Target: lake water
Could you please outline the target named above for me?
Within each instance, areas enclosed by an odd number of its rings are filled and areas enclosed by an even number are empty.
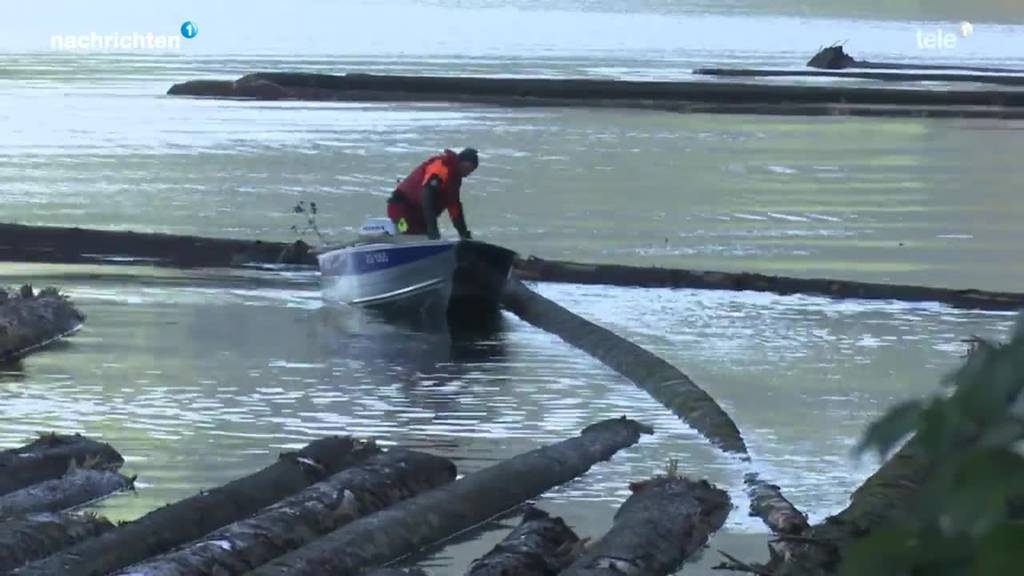
[[[38,2],[0,42],[0,220],[286,240],[294,238],[292,204],[313,200],[321,207],[318,225],[329,239],[346,238],[365,216],[379,214],[393,181],[435,149],[473,145],[482,151],[483,165],[465,185],[467,213],[474,235],[530,255],[578,260],[737,270],[1024,291],[1020,254],[1022,123],[987,121],[720,116],[577,109],[503,109],[483,106],[267,103],[175,99],[163,95],[171,83],[198,77],[232,78],[254,70],[378,71],[403,73],[684,78],[698,65],[799,66],[821,45],[844,39],[856,57],[1024,66],[1017,13],[998,2],[982,3],[961,17],[941,7],[930,14],[898,3],[869,21],[840,6],[766,8],[766,2],[698,3],[639,2],[627,12],[610,2],[333,3],[310,1],[238,11],[191,2],[142,8],[122,1],[89,10],[69,2]],[[711,546],[749,559],[764,555],[764,529],[746,514],[740,483],[746,467],[718,452],[626,381],[568,345],[509,316],[494,332],[469,338],[417,333],[321,303],[313,275],[0,264],[0,283],[60,284],[90,317],[79,336],[0,373],[0,446],[15,446],[40,430],[77,431],[103,438],[124,453],[141,490],[106,501],[98,509],[124,520],[267,465],[277,452],[326,434],[352,433],[450,456],[464,472],[571,435],[591,421],[627,414],[655,425],[658,434],[540,500],[587,536],[602,534],[632,481],[658,472],[676,457],[682,470],[729,487],[738,508]],[[933,392],[972,334],[1003,337],[1013,316],[953,310],[936,305],[845,301],[757,294],[540,285],[540,292],[666,357],[712,394],[739,423],[758,468],[816,520],[839,510],[873,463],[852,461],[849,451],[868,422],[896,401]],[[51,34],[176,30],[184,18],[198,22],[200,35],[174,54],[61,54],[47,50]],[[456,573],[504,534],[493,529],[425,559],[436,575]],[[915,33],[976,18],[976,33],[945,54],[920,52]],[[707,574],[718,558],[712,551],[686,574]]]

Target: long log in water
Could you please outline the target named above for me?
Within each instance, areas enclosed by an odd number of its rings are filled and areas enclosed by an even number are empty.
[[[315,441],[299,451],[282,454],[275,463],[251,475],[153,511],[134,521],[120,525],[114,530],[22,568],[17,574],[27,575],[101,576],[186,543],[224,526],[252,515],[261,509],[310,486],[341,470],[355,465],[380,452],[376,446],[349,438],[332,437]]]
[[[613,525],[608,533],[586,549],[579,559],[561,574],[565,576],[601,576],[626,575],[664,576],[675,572],[684,561],[702,548],[710,536],[723,525],[731,508],[728,494],[703,481],[697,482],[683,478],[669,477],[653,479],[631,486],[633,493],[616,514]]]
[[[287,575],[310,575],[354,576],[365,570],[391,562],[467,529],[583,474],[598,462],[609,459],[618,451],[636,443],[648,429],[637,422],[623,418],[601,422],[587,427],[577,437],[523,454],[463,477],[453,483],[405,501],[341,528],[252,572],[252,576]]]
[[[503,305],[526,322],[558,336],[570,344],[584,351],[627,378],[724,451],[747,457],[747,449],[739,430],[734,422],[715,400],[683,373],[656,355],[602,327],[587,320],[534,292],[518,280],[512,278],[506,287]]]
[[[85,469],[117,471],[124,462],[122,456],[108,444],[95,441],[79,435],[68,435],[46,434],[25,446],[0,452],[0,495],[8,494],[43,481],[59,478],[72,469]]]
[[[43,289],[39,294],[35,294],[31,286],[24,286],[19,292],[9,293],[0,287],[0,363],[15,361],[46,345],[79,329],[85,320],[85,316],[54,288]]]
[[[364,101],[423,101],[468,102],[513,106],[600,106],[695,112],[794,114],[815,113],[813,107],[819,107],[818,113],[856,113],[882,115],[930,115],[939,114],[984,116],[1019,115],[1024,104],[1024,94],[1012,91],[950,91],[861,87],[757,85],[746,83],[626,81],[618,80],[410,76],[358,74],[337,75],[302,73],[254,73],[233,81],[201,80],[176,84],[169,89],[169,95],[247,98],[263,100]]]
[[[317,264],[305,243],[294,244],[162,234],[9,224],[0,224],[0,261],[63,263],[89,263],[148,264],[181,267],[232,267],[250,264]]]
[[[4,574],[31,561],[46,557],[68,547],[99,535],[113,528],[113,524],[101,517],[91,514],[80,514],[46,513],[2,520],[0,524],[0,574]]]
[[[44,481],[7,494],[0,497],[0,518],[42,512],[58,512],[106,497],[116,492],[132,488],[133,480],[112,471],[82,469],[72,471],[60,478]]]
[[[225,576],[243,574],[281,555],[298,548],[343,525],[415,495],[450,482],[455,479],[455,466],[447,459],[423,453],[394,449],[341,472],[249,518],[208,534],[198,541],[166,554],[130,567],[119,573],[123,576]]]
[[[649,267],[636,267],[606,264],[585,264],[532,258],[516,261],[516,269],[520,278],[528,280],[637,287],[679,288],[768,292],[782,295],[805,294],[841,299],[895,300],[913,302],[938,302],[957,308],[1006,311],[1024,309],[1024,294],[1018,293],[874,283],[832,279],[787,277],[743,272],[738,273]]]
[[[472,564],[467,576],[555,576],[570,565],[582,549],[582,544],[579,538],[563,520],[531,506],[524,513],[522,523],[489,552]]]
[[[994,74],[971,74],[947,72],[903,72],[855,71],[760,69],[734,68],[699,68],[693,71],[697,75],[723,77],[754,78],[776,78],[789,77],[812,78],[861,79],[889,82],[967,82],[1014,86],[1024,86],[1024,76],[1018,76]]]

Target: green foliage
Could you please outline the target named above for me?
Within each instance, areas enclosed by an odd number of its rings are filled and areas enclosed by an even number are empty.
[[[911,401],[897,406],[869,427],[857,450],[888,454],[911,433],[929,464],[929,475],[917,492],[909,515],[873,531],[855,542],[846,553],[839,573],[844,575],[899,576],[908,574],[966,576],[1024,573],[1024,460],[1018,446],[1024,435],[1024,400],[1018,399],[1024,386],[1024,322],[1020,322],[1010,342],[1003,345],[980,341],[963,366],[947,378],[953,392],[927,401]]]

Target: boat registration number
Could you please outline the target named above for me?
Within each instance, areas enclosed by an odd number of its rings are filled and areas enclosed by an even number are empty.
[[[370,252],[365,255],[365,262],[370,265],[379,264],[384,264],[389,262],[389,255],[385,252]]]

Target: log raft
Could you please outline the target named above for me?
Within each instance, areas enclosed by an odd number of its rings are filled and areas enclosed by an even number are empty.
[[[747,83],[640,81],[591,79],[505,78],[381,75],[358,73],[339,75],[304,73],[261,73],[248,74],[236,80],[196,80],[173,85],[168,91],[168,95],[266,100],[339,101],[400,101],[473,103],[509,106],[579,106],[629,108],[684,112],[822,115],[850,114],[876,116],[945,116],[1015,118],[1024,117],[1024,93],[998,90],[950,91],[862,87],[758,85]]]
[[[113,524],[104,518],[91,514],[44,513],[6,519],[0,522],[0,574],[5,574],[29,562],[48,556],[77,543],[90,539],[114,528]]]
[[[587,264],[531,258],[516,261],[515,268],[520,278],[524,280],[653,288],[677,288],[768,292],[783,295],[805,294],[840,299],[893,300],[911,302],[937,302],[957,308],[1002,311],[1024,310],[1024,293],[997,292],[968,289],[955,289],[908,285],[872,283],[846,280],[776,276],[756,273],[708,271],[600,264]]]
[[[226,576],[243,574],[281,555],[298,548],[343,525],[415,495],[455,480],[455,465],[445,458],[408,450],[393,449],[337,474],[245,520],[229,525],[177,550],[130,567],[119,573],[123,576]]]
[[[609,459],[618,451],[638,442],[642,434],[651,432],[645,425],[623,418],[601,422],[587,427],[577,437],[523,454],[463,477],[453,483],[399,503],[341,528],[252,572],[252,576],[287,575],[315,575],[355,576],[363,572],[392,562],[476,525],[583,474],[596,463]]]
[[[26,285],[16,292],[9,293],[0,287],[0,364],[17,361],[31,353],[79,330],[85,321],[85,316],[63,295],[56,288],[47,288],[36,294],[31,286]]]
[[[375,445],[345,437],[333,437],[314,441],[298,452],[285,453],[272,465],[250,475],[150,512],[137,520],[120,525],[113,530],[21,568],[17,573],[22,576],[29,575],[98,576],[105,575],[198,538],[212,531],[247,517],[340,471],[362,462],[381,451]]]
[[[698,482],[679,477],[661,477],[631,485],[632,494],[616,513],[613,525],[607,534],[588,547],[579,558],[561,574],[565,576],[606,576],[623,575],[666,576],[675,572],[684,562],[702,548],[710,536],[724,524],[731,508],[730,500],[727,494],[704,481]]]

